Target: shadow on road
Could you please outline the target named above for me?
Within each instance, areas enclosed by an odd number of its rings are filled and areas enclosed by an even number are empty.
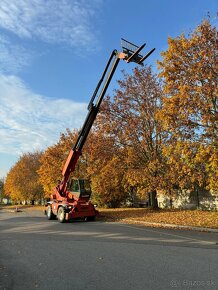
[[[0,218],[1,222],[0,225],[1,237],[5,237],[10,238],[11,236],[15,239],[27,239],[53,239],[55,235],[55,240],[78,240],[99,241],[121,243],[126,243],[147,244],[168,246],[173,245],[179,247],[189,247],[218,248],[217,241],[217,235],[213,233],[206,233],[168,229],[162,229],[148,228],[141,226],[137,226],[118,223],[111,223],[99,221],[93,222],[86,222],[79,220],[72,221],[62,224],[55,220],[47,220],[47,219],[43,212],[35,211],[25,211],[21,212],[0,212]]]

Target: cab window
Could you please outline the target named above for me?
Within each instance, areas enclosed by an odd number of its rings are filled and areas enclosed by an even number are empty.
[[[79,185],[78,180],[72,180],[71,189],[72,192],[79,192]]]
[[[80,185],[81,191],[86,192],[91,192],[90,182],[87,180],[80,180]]]

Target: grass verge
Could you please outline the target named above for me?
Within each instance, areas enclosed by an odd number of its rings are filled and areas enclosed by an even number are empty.
[[[195,210],[182,210],[172,209],[174,210],[167,209],[163,209],[155,211],[150,209],[126,208],[121,208],[119,209],[100,209],[100,218],[105,221],[117,221],[126,223],[147,225],[149,225],[145,223],[159,223],[159,226],[166,224],[181,225],[183,226],[200,227],[218,229],[218,212],[214,212]]]

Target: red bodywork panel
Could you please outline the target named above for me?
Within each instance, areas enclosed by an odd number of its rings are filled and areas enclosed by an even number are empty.
[[[71,149],[68,156],[62,171],[62,175],[65,176],[70,174],[70,172],[73,172],[77,163],[78,160],[81,154],[81,152],[79,151],[74,151]]]
[[[61,206],[65,208],[66,215],[65,219],[67,220],[79,218],[84,218],[95,217],[99,214],[92,203],[89,200],[89,198],[80,198],[76,197],[73,193],[67,190],[67,183],[69,180],[70,175],[75,169],[78,160],[82,152],[78,150],[73,150],[71,149],[68,156],[62,171],[63,179],[58,186],[54,188],[54,191],[50,198],[51,201],[52,211],[57,216],[59,206]]]
[[[78,160],[81,154],[81,151],[75,151],[71,149],[68,156],[62,171],[63,179],[60,185],[59,186],[60,191],[64,193],[65,194],[67,183],[69,181],[70,173],[74,171]]]
[[[61,206],[66,207],[66,220],[88,217],[94,217],[98,215],[99,213],[95,208],[93,204],[89,201],[89,198],[78,198],[72,193],[68,191],[65,192],[65,196],[61,195],[60,194],[58,188],[54,188],[54,194],[51,195],[52,206],[52,210],[55,215],[57,215],[58,208]]]

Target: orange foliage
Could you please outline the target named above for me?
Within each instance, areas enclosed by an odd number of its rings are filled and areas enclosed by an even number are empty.
[[[11,199],[16,201],[27,200],[32,200],[41,199],[43,196],[43,189],[41,184],[39,178],[37,171],[40,165],[39,160],[42,155],[42,152],[35,152],[33,153],[27,153],[23,154],[9,172],[6,177],[4,189],[5,189],[5,194],[11,197]]]
[[[58,142],[52,146],[48,147],[42,156],[40,160],[41,165],[38,171],[40,179],[40,181],[43,185],[44,190],[45,194],[45,197],[50,197],[51,193],[53,192],[53,188],[57,185],[57,181],[62,179],[62,169],[67,157],[70,150],[75,142],[77,135],[76,131],[71,132],[68,128],[65,133],[62,133]],[[84,167],[86,166],[85,161],[85,155],[83,155],[78,163],[77,168],[74,174],[75,178],[80,176],[80,172],[85,171]]]
[[[164,80],[164,91],[165,95],[163,108],[158,114],[165,128],[170,134],[170,138],[165,147],[165,152],[170,163],[176,172],[180,186],[203,186],[207,185],[207,189],[217,190],[218,186],[217,161],[218,157],[217,153],[218,139],[218,115],[217,64],[216,60],[217,54],[217,29],[210,24],[209,20],[204,21],[187,37],[183,34],[175,39],[171,38],[168,39],[169,47],[162,55],[163,59],[159,64],[161,71],[160,75]]]

